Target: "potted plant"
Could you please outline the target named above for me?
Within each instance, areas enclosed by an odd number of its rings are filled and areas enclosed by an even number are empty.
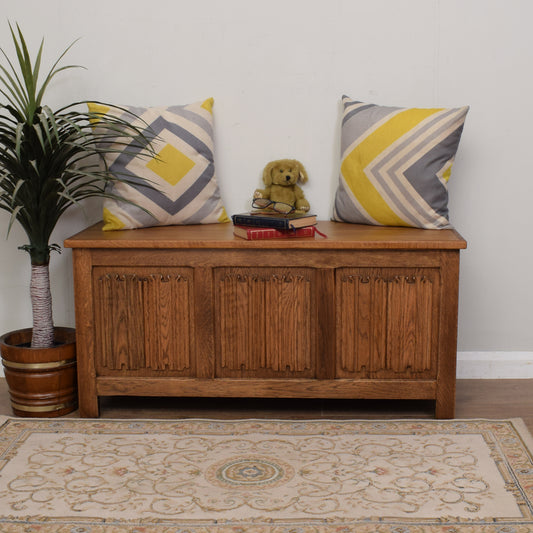
[[[104,141],[120,137],[123,150],[150,150],[149,142],[138,129],[110,114],[97,114],[86,111],[85,102],[78,102],[53,110],[42,102],[52,78],[78,65],[59,65],[74,43],[64,50],[40,84],[39,79],[44,38],[33,61],[20,28],[10,26],[16,57],[13,62],[1,48],[0,68],[0,208],[10,214],[7,233],[17,221],[26,233],[29,242],[19,247],[30,255],[31,263],[30,295],[33,315],[33,327],[6,334],[0,338],[3,363],[15,414],[30,416],[58,416],[76,409],[77,392],[75,385],[75,337],[73,329],[54,327],[49,276],[50,252],[61,250],[59,246],[50,242],[51,235],[58,221],[68,208],[87,198],[111,196],[105,186],[114,181],[128,181],[128,176],[112,175],[100,166],[99,154],[118,150]],[[98,130],[93,130],[92,125],[98,121]]]

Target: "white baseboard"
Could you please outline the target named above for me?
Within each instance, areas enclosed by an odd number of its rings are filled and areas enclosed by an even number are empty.
[[[458,352],[457,357],[457,379],[529,379],[533,378],[533,352]]]
[[[458,352],[457,357],[457,379],[533,379],[533,352]],[[0,377],[4,377],[3,367],[0,366]]]

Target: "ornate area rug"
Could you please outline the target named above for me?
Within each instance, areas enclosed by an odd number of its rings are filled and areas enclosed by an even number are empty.
[[[384,421],[176,420],[172,421],[55,419],[15,419],[2,417],[0,423],[0,531],[4,533],[20,532],[59,533],[249,533],[347,533],[351,532],[422,533],[523,533],[533,531],[533,441],[520,420],[492,421]]]

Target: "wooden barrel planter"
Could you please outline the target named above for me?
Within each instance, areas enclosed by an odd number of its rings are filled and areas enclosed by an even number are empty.
[[[26,417],[58,417],[73,411],[77,408],[77,382],[76,359],[75,330],[71,328],[55,327],[55,347],[41,349],[30,347],[32,330],[28,328],[11,332],[0,337],[0,347],[6,380],[8,385],[14,415]]]

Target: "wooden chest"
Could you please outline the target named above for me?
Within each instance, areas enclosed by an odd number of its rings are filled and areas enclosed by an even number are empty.
[[[318,228],[329,238],[298,238],[249,241],[233,236],[231,224],[160,227],[104,233],[98,224],[64,241],[73,251],[80,416],[98,417],[98,397],[114,395],[164,396],[435,399],[437,418],[454,417],[459,253],[467,244],[454,230],[427,230],[377,227],[319,221]]]

